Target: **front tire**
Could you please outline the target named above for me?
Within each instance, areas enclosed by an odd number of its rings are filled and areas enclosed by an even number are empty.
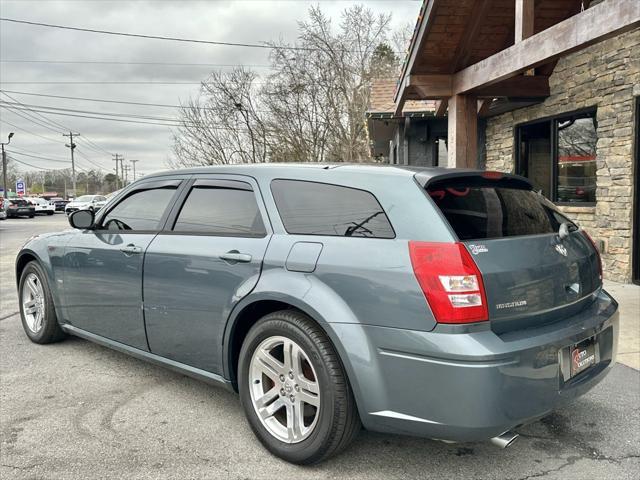
[[[316,323],[304,314],[291,310],[274,312],[262,318],[250,330],[242,345],[238,370],[240,399],[251,428],[264,446],[273,454],[287,461],[298,464],[311,464],[320,462],[340,452],[354,439],[360,428],[360,421],[352,391],[340,360],[328,337]]]
[[[22,324],[26,334],[33,343],[46,344],[62,340],[66,335],[59,326],[52,297],[46,275],[41,266],[35,261],[31,261],[25,267],[21,275],[19,285],[19,301]]]

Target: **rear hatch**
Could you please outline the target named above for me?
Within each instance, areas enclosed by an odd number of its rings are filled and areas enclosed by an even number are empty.
[[[498,333],[559,321],[584,309],[593,301],[592,293],[601,287],[600,258],[590,238],[540,194],[533,192],[529,183],[520,177],[491,172],[479,173],[465,172],[459,175],[448,174],[441,178],[436,177],[425,183],[427,192],[457,236],[471,254],[482,275],[487,299],[491,328]]]

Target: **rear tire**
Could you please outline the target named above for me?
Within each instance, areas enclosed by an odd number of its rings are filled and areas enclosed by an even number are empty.
[[[21,275],[19,285],[19,304],[22,324],[26,334],[33,343],[46,344],[60,341],[66,337],[58,322],[52,297],[46,274],[40,264],[35,261],[31,261],[25,267]]]
[[[30,218],[34,218],[35,214],[29,214],[28,218],[29,217]]]
[[[49,211],[48,210],[47,215],[52,215],[56,212],[50,211]]]
[[[297,464],[311,464],[320,462],[340,452],[356,437],[361,425],[352,390],[341,362],[332,344],[322,329],[306,315],[294,310],[286,310],[269,314],[257,322],[250,330],[241,348],[238,372],[240,400],[251,428],[263,445],[273,454],[289,462]],[[289,361],[285,360],[285,348],[290,350]]]

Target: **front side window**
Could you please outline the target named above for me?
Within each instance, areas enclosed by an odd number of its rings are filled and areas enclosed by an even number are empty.
[[[121,201],[106,215],[102,221],[102,229],[113,230],[125,230],[154,231],[160,229],[160,222],[176,191],[176,187],[160,188],[136,191]]]
[[[287,232],[292,234],[382,238],[395,238],[395,233],[383,209],[375,197],[369,192],[362,190],[330,184],[292,180],[274,180],[270,186],[282,221]]]
[[[561,117],[518,127],[517,131],[518,141],[518,173],[529,178],[535,189],[541,191],[547,198],[560,203],[594,203],[596,199],[596,155],[597,133],[596,113],[594,111],[585,113]]]
[[[176,220],[173,230],[181,232],[190,232],[224,236],[255,237],[263,237],[266,232],[254,193],[250,190],[196,186],[190,192]]]

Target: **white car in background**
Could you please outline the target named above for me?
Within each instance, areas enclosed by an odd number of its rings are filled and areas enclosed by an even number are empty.
[[[28,201],[35,207],[35,214],[42,214],[53,215],[55,212],[55,206],[54,202],[52,202],[43,198],[35,197],[28,197],[24,199]]]
[[[105,205],[107,200],[106,196],[100,195],[84,195],[75,199],[68,203],[65,207],[65,213],[68,215],[73,212],[79,210],[86,210],[97,211]]]

